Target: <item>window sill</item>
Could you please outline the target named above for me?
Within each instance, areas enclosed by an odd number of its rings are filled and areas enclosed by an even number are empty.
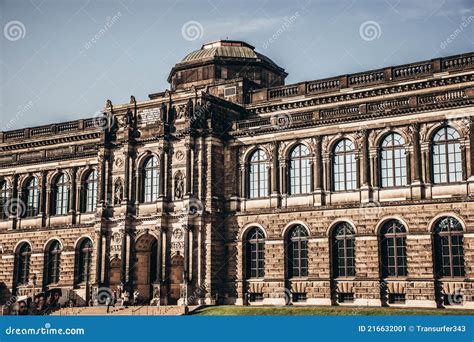
[[[288,281],[308,281],[308,277],[292,277],[294,278],[289,278]]]
[[[426,183],[426,185],[436,186],[440,186],[457,185],[461,185],[466,183],[466,181],[457,181],[455,182],[450,182],[436,183],[434,182],[430,183]]]
[[[264,281],[264,278],[249,278],[247,279],[246,280],[246,281],[251,282],[260,282]]]

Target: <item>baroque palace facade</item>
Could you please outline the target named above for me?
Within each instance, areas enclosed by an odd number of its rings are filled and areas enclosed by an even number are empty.
[[[206,44],[173,66],[169,78],[171,90],[149,95],[149,100],[138,101],[132,96],[128,104],[107,104],[97,117],[0,133],[0,299],[5,304],[11,297],[60,288],[75,296],[78,302],[100,301],[101,291],[138,292],[141,301],[165,304],[267,304],[348,305],[474,308],[474,54],[453,56],[325,79],[285,85],[285,70],[244,42],[224,40]]]

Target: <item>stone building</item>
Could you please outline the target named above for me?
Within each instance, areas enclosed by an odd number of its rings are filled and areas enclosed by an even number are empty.
[[[459,55],[285,86],[286,71],[245,42],[222,40],[203,45],[174,66],[169,74],[170,90],[149,95],[149,100],[115,104],[108,101],[98,117],[0,133],[0,290],[3,304],[12,296],[59,288],[83,302],[113,291],[132,293],[137,290],[142,301],[162,304],[291,304],[474,308],[474,105],[474,54]]]

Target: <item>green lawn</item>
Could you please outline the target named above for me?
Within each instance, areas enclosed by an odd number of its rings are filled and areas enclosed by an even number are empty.
[[[340,316],[363,315],[453,315],[474,315],[474,310],[460,310],[438,309],[411,309],[389,308],[348,307],[329,307],[301,306],[297,307],[293,306],[229,306],[214,306],[212,307],[202,307],[191,313],[192,315],[213,316],[240,316],[244,315],[248,316],[257,315],[287,315],[294,316],[301,315]]]

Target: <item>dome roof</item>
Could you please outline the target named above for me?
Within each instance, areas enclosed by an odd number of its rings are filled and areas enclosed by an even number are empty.
[[[192,63],[221,58],[234,58],[251,59],[255,60],[259,59],[267,62],[278,68],[278,66],[271,60],[267,57],[255,51],[253,46],[244,42],[238,41],[221,40],[204,44],[200,49],[192,52],[182,59],[180,63]]]

